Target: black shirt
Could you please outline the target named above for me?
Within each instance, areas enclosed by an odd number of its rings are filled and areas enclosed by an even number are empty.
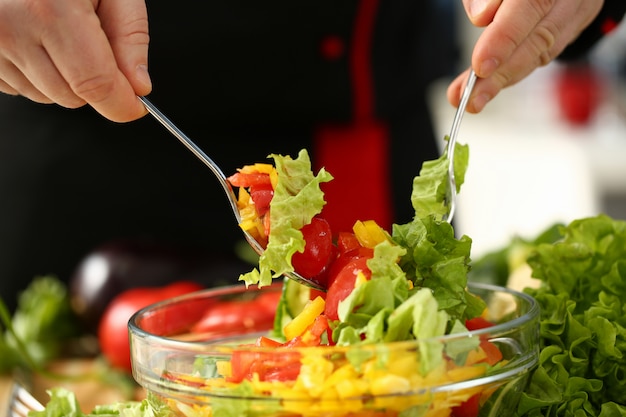
[[[328,0],[259,2],[239,0],[161,2],[147,1],[151,36],[149,66],[154,88],[150,99],[228,173],[245,164],[265,161],[270,153],[296,155],[301,148],[312,149],[316,129],[323,124],[350,124],[354,116],[354,73],[360,69],[351,67],[351,47],[357,43],[354,36],[371,36],[369,59],[374,101],[373,118],[388,125],[395,221],[407,221],[412,215],[409,199],[412,179],[419,171],[422,161],[439,156],[424,95],[429,82],[453,68],[456,49],[449,41],[454,25],[439,20],[430,2],[409,0]],[[103,242],[121,238],[144,239],[199,248],[222,262],[236,259],[232,247],[242,238],[222,191],[211,172],[149,116],[126,125],[109,122],[88,107],[75,110],[33,103],[23,98],[0,95],[0,105],[0,296],[9,300],[36,275],[53,274],[68,280],[81,257]],[[376,17],[367,34],[355,34],[354,22],[363,7],[371,7]],[[228,280],[237,281],[235,273]]]

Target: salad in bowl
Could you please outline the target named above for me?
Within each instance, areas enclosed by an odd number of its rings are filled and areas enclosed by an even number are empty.
[[[513,410],[538,359],[538,328],[539,310],[533,298],[509,289],[481,284],[468,285],[471,240],[468,236],[456,237],[452,225],[446,222],[447,155],[425,164],[415,181],[411,199],[416,212],[413,221],[384,230],[371,220],[357,221],[351,231],[332,232],[323,218],[324,197],[320,184],[333,179],[325,170],[314,175],[307,152],[302,150],[296,158],[272,154],[275,163],[245,166],[229,179],[239,190],[239,205],[243,220],[241,226],[267,245],[256,269],[240,277],[241,285],[198,292],[149,306],[133,315],[129,324],[134,377],[149,393],[153,401],[162,402],[179,416],[339,417],[362,416],[383,417],[503,415]],[[320,292],[282,278],[283,273],[295,270],[328,289]],[[467,146],[457,145],[455,157],[457,188],[462,184],[468,159]],[[225,306],[237,312],[225,326]]]

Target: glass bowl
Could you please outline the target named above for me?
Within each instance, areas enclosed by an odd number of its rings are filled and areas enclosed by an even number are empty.
[[[254,342],[261,336],[269,334],[271,326],[226,325],[214,332],[198,334],[191,331],[207,310],[220,303],[236,300],[250,300],[281,292],[282,285],[245,289],[244,285],[212,289],[175,298],[146,307],[135,314],[129,322],[133,376],[140,385],[169,404],[178,415],[188,417],[204,416],[235,417],[316,417],[493,416],[512,415],[531,373],[538,361],[539,307],[531,296],[505,288],[475,283],[468,288],[487,303],[491,327],[437,338],[379,344],[344,346],[322,346],[293,348],[256,346]],[[262,369],[248,380],[236,381],[234,369],[243,367],[247,369]]]

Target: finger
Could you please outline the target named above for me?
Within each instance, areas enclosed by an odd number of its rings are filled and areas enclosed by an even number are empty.
[[[150,93],[152,86],[148,71],[148,47],[149,43],[148,26],[148,20],[145,0],[116,0],[101,3],[98,12],[103,29],[109,40],[119,68],[129,81],[137,95],[146,95]]]
[[[490,76],[485,78],[476,84],[472,101],[472,111],[480,111],[488,101],[495,97],[502,89],[514,85],[531,74],[534,70],[551,62],[563,51],[570,39],[577,37],[581,30],[588,25],[590,20],[594,18],[599,10],[589,1],[584,1],[579,8],[574,8],[562,1],[557,7],[553,8],[547,16],[538,24],[536,28],[519,47],[515,49],[509,58]],[[545,39],[549,31],[553,31],[554,42],[546,43]]]
[[[0,78],[0,92],[10,95],[14,96],[19,95],[19,92],[12,87]]]
[[[461,91],[461,85],[463,81],[466,77],[467,71],[460,75],[455,78],[448,86],[446,93],[448,102],[453,106],[456,107],[459,105],[462,92]]]
[[[472,24],[479,27],[487,26],[493,19],[503,0],[463,0],[463,4],[467,15]]]
[[[66,16],[72,16],[71,25],[73,36],[67,36],[66,29],[69,22],[60,18],[50,23],[54,26],[49,30],[50,36],[43,39],[43,46],[47,52],[58,71],[67,82],[73,92],[88,103],[97,111],[110,120],[121,122],[137,119],[146,113],[145,109],[136,96],[135,92],[127,79],[118,67],[114,54],[105,33],[101,27],[101,22],[89,3],[83,2],[76,6]],[[55,101],[59,97],[50,97]]]
[[[70,87],[51,60],[47,52],[40,46],[30,42],[26,42],[20,49],[22,55],[14,57],[13,64],[15,70],[10,78],[13,79],[12,85],[23,95],[34,101],[41,103],[56,103],[64,107],[74,109],[85,105],[85,100],[75,94]]]
[[[498,90],[494,93],[494,88],[490,84],[490,80],[479,79],[476,80],[473,91],[467,104],[466,111],[470,113],[479,113],[486,105],[496,95]],[[468,69],[449,84],[447,91],[447,98],[450,104],[457,108],[460,103],[460,99],[466,86],[469,75],[469,69]]]
[[[52,103],[52,100],[42,93],[38,88],[33,85],[29,79],[25,76],[21,70],[16,67],[14,63],[4,58],[0,58],[0,91],[13,95],[21,95],[28,98],[33,101],[47,104]]]
[[[554,1],[530,0],[509,0],[501,4],[494,17],[492,22],[483,32],[476,43],[472,56],[472,66],[479,77],[486,78],[492,75],[502,63],[506,61],[537,27],[544,17],[548,15],[554,6]],[[544,26],[547,30],[542,30],[538,33],[537,41],[545,43],[540,48],[548,50],[554,44],[553,28],[547,22]]]

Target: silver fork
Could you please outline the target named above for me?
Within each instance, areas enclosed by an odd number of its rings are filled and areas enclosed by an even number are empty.
[[[29,411],[40,411],[44,409],[44,406],[27,390],[21,384],[14,382],[11,390],[8,404],[8,408],[6,412],[6,417],[28,417]]]
[[[448,190],[447,201],[449,208],[448,215],[443,219],[449,222],[451,222],[456,209],[456,197],[457,193],[456,186],[456,182],[454,170],[454,150],[460,124],[464,114],[470,97],[476,81],[477,77],[473,69],[470,69],[469,76],[458,107],[455,114],[449,137],[447,149],[447,154],[449,163],[448,168]]]
[[[169,119],[153,104],[145,97],[139,96],[138,98],[142,101],[148,112],[210,169],[217,178],[228,198],[232,210],[238,223],[242,221],[237,204],[237,199],[231,186],[227,181],[225,175],[216,163]],[[321,290],[326,290],[322,286],[311,280],[306,278],[295,272],[291,272],[284,274],[289,278],[309,287]],[[255,240],[253,236],[246,231],[242,230],[246,239],[257,254],[261,255],[264,251],[263,247]]]

